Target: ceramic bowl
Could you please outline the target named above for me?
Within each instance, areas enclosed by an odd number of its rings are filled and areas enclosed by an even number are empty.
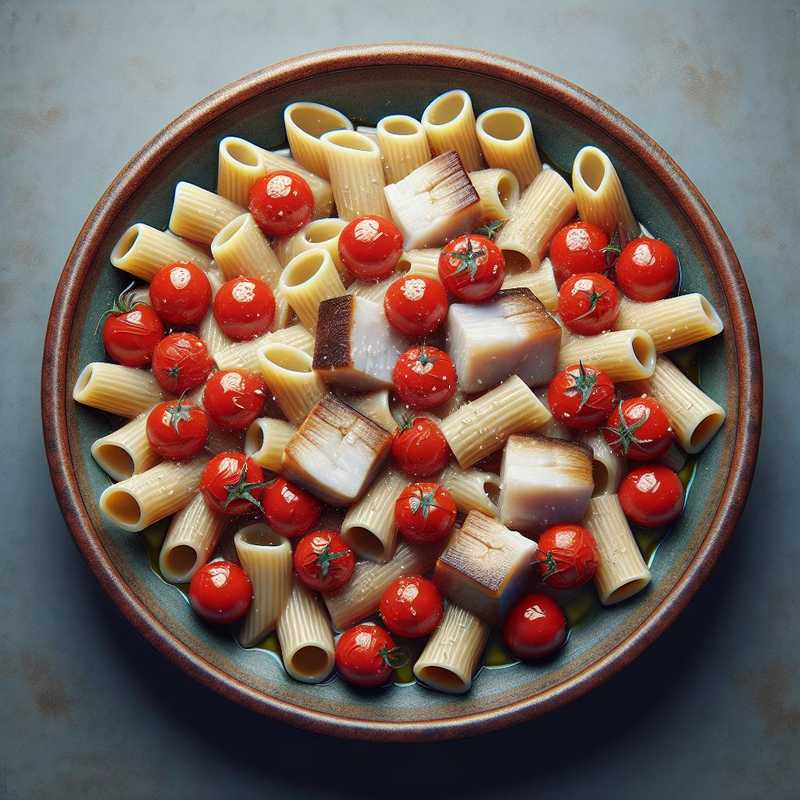
[[[392,44],[339,49],[302,56],[253,73],[209,96],[164,128],[121,171],[89,215],[69,255],[55,293],[45,347],[42,396],[45,441],[53,483],[70,530],[99,581],[127,617],[150,642],[194,678],[253,710],[322,732],[374,739],[438,739],[494,729],[544,713],[592,689],[641,653],[679,615],[707,575],[731,533],[745,501],[756,458],[761,416],[761,372],[756,324],[746,284],[732,246],[705,200],[673,160],[639,128],[600,100],[557,76],[497,55],[442,46]],[[281,111],[292,100],[305,99],[333,105],[359,124],[373,124],[390,112],[420,115],[429,100],[455,86],[469,91],[477,111],[499,105],[518,106],[530,113],[539,147],[555,164],[570,165],[579,147],[592,142],[608,152],[620,173],[638,218],[656,235],[676,247],[683,267],[683,290],[705,292],[724,319],[725,334],[701,346],[702,387],[728,409],[727,423],[700,458],[686,513],[662,543],[654,561],[652,586],[629,602],[607,609],[573,631],[568,645],[552,663],[483,671],[467,695],[455,698],[419,687],[392,687],[374,695],[353,690],[339,680],[315,687],[294,682],[268,653],[244,649],[198,623],[181,593],[164,583],[151,568],[140,537],[110,528],[99,515],[97,497],[109,481],[90,457],[90,442],[110,428],[103,415],[72,403],[71,390],[82,364],[105,357],[94,330],[98,317],[128,280],[108,262],[112,246],[130,224],[140,221],[165,229],[176,181],[183,179],[214,189],[218,142],[224,135],[238,135],[272,149],[285,146]]]

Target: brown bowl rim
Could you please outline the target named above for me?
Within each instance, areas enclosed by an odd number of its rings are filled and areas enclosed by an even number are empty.
[[[478,734],[536,717],[592,690],[634,659],[673,623],[707,576],[732,533],[744,505],[756,462],[761,423],[762,395],[761,360],[755,314],[742,270],[729,240],[704,197],[670,156],[635,124],[595,96],[552,73],[500,55],[446,45],[410,43],[391,43],[344,47],[308,53],[256,71],[216,91],[177,117],[154,137],[122,168],[86,219],[67,258],[55,292],[44,347],[41,393],[45,448],[54,489],[72,535],[99,582],[127,618],[150,643],[191,676],[226,697],[260,713],[318,732],[354,738],[390,741],[443,739]],[[346,718],[311,710],[257,692],[204,660],[170,633],[124,582],[106,552],[84,504],[72,462],[66,422],[66,357],[76,301],[100,243],[121,207],[165,155],[220,114],[270,88],[332,70],[376,65],[426,65],[472,71],[509,81],[556,100],[596,124],[636,155],[662,184],[697,232],[720,280],[729,310],[737,353],[738,383],[737,428],[731,466],[719,506],[699,549],[681,577],[645,623],[603,657],[568,680],[536,696],[501,707],[460,717],[422,722],[385,722]]]

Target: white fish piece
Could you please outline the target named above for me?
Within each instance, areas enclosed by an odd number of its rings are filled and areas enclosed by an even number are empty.
[[[382,306],[368,299],[351,295],[345,295],[320,302],[313,367],[326,382],[354,391],[368,391],[392,388],[392,375],[397,359],[408,347],[408,342],[396,333],[387,322]]]
[[[403,234],[406,250],[434,247],[444,244],[456,236],[473,230],[480,218],[481,212],[480,198],[456,151],[448,151],[419,166],[400,181],[385,187],[384,191],[391,214]]]
[[[568,441],[535,435],[513,435],[509,437],[504,450],[501,469],[501,489],[498,503],[500,520],[506,525],[527,534],[534,534],[558,523],[579,523],[585,515],[594,487],[592,464],[592,449],[580,442]]]
[[[515,372],[527,385],[536,386],[547,382],[555,375],[562,330],[534,294],[527,287],[500,290],[492,301],[479,304],[457,303],[450,306],[447,323],[448,350],[457,372],[459,388],[465,392],[479,392],[492,388]]]

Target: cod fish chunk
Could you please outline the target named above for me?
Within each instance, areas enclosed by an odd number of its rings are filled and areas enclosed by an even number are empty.
[[[500,521],[507,525],[528,534],[535,534],[556,523],[579,523],[585,515],[594,487],[591,449],[582,443],[536,435],[512,435],[508,439],[504,450],[501,469],[501,487],[498,504]]]
[[[447,321],[448,348],[458,376],[458,387],[465,392],[479,392],[492,388],[514,372],[530,387],[548,382],[555,375],[561,339],[561,328],[531,291],[525,287],[500,290],[491,302],[479,304],[457,303],[450,306]]]
[[[496,520],[478,511],[471,511],[466,517],[461,528],[455,530],[436,563],[434,579],[438,587],[453,603],[466,609],[490,624],[499,624],[509,608],[519,596],[532,576],[537,544],[514,530],[510,530]]]

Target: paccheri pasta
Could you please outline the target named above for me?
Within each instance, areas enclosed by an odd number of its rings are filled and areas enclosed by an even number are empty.
[[[590,143],[576,152],[570,181],[540,158],[529,113],[508,106],[476,110],[468,93],[456,88],[432,99],[420,119],[397,113],[358,127],[337,109],[299,99],[284,110],[290,157],[233,135],[220,139],[215,189],[180,181],[166,231],[139,222],[125,231],[111,253],[112,266],[145,283],[124,291],[101,321],[104,347],[114,363],[90,362],[75,379],[74,400],[121,419],[91,446],[96,463],[113,480],[98,499],[101,512],[121,530],[136,532],[171,516],[156,565],[163,579],[188,594],[194,611],[210,622],[231,624],[242,647],[258,647],[274,632],[288,676],[306,683],[322,683],[335,668],[345,680],[366,687],[388,682],[402,658],[394,638],[422,640],[408,674],[435,690],[463,694],[473,683],[494,625],[501,627],[508,662],[548,657],[566,640],[566,618],[554,596],[616,604],[647,588],[651,554],[637,544],[645,530],[651,543],[681,513],[695,458],[724,423],[725,409],[698,386],[691,351],[673,352],[722,333],[723,320],[705,296],[677,293],[678,261],[670,246],[641,230],[621,175],[609,155]]]

